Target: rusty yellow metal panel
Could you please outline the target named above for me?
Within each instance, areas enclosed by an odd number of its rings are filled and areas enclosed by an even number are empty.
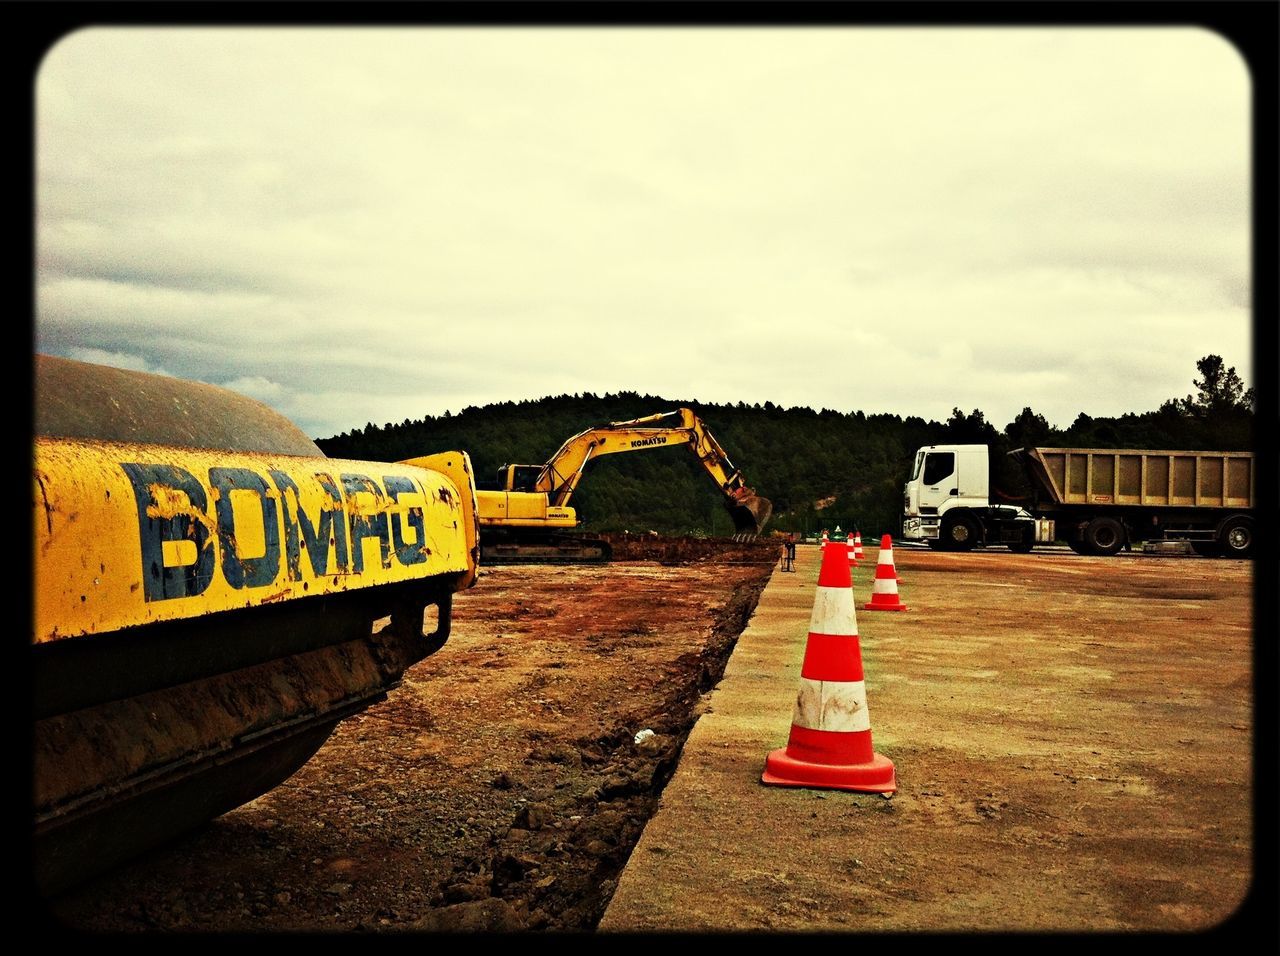
[[[1070,502],[1080,502],[1088,499],[1089,485],[1087,468],[1088,464],[1088,455],[1068,453],[1065,456],[1067,477],[1064,500]]]
[[[481,490],[476,492],[476,497],[480,526],[487,526],[572,529],[577,526],[576,508],[550,505],[546,494],[538,492],[514,492]]]
[[[1173,471],[1172,487],[1168,504],[1186,506],[1195,504],[1197,495],[1196,458],[1190,454],[1174,455],[1172,463]]]
[[[35,600],[35,643],[143,624],[447,574],[474,577],[476,563],[473,485],[469,483],[469,461],[456,472],[464,487],[440,471],[406,465],[253,453],[233,453],[167,446],[38,437],[34,447],[33,477]]]
[[[534,492],[513,492],[482,490],[476,492],[480,526],[571,529],[577,526],[576,510],[571,507],[549,505],[547,494]]]
[[[507,491],[477,490],[476,495],[480,525],[484,525],[496,523],[505,523],[507,516]]]
[[[450,451],[404,461],[399,463],[443,474],[458,487],[467,547],[472,556],[470,572],[459,582],[459,590],[471,587],[478,575],[479,553],[479,509],[473,469],[469,454],[459,451]]]
[[[1198,490],[1198,496],[1201,503],[1219,506],[1224,504],[1223,475],[1226,459],[1215,456],[1203,458],[1200,463],[1200,478]]]
[[[1144,457],[1136,454],[1118,454],[1116,461],[1116,503],[1137,504],[1141,502],[1142,496],[1142,478]]]
[[[1031,450],[1031,461],[1040,461],[1047,486],[1056,501],[1069,504],[1136,504],[1169,506],[1252,508],[1254,504],[1253,481],[1254,467],[1253,454],[1248,452],[1223,452],[1037,448]]]
[[[509,521],[531,520],[540,523],[545,522],[548,500],[547,495],[543,493],[527,492],[512,492],[507,494],[507,513]]]
[[[1144,489],[1144,502],[1158,504],[1168,500],[1171,470],[1171,460],[1169,456],[1161,455],[1145,455],[1144,460],[1147,470],[1146,483]]]
[[[1254,467],[1253,457],[1233,456],[1227,458],[1226,505],[1236,507],[1248,507],[1253,503]]]

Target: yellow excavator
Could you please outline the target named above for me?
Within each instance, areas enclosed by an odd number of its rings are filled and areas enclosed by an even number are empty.
[[[268,791],[308,760],[341,720],[385,698],[411,664],[441,648],[450,632],[452,595],[476,582],[479,554],[475,484],[466,452],[446,452],[402,464],[330,459],[293,423],[252,399],[214,386],[37,355],[32,469],[34,605],[30,650],[33,809],[32,878],[39,892],[51,895]]]
[[[760,534],[772,512],[771,502],[755,494],[699,417],[688,408],[679,409],[632,420],[595,425],[569,438],[544,465],[505,464],[498,470],[497,487],[477,489],[482,559],[485,563],[547,562],[596,562],[609,560],[612,552],[606,540],[574,532],[578,525],[577,513],[568,504],[590,462],[605,455],[685,445],[692,451],[721,490],[737,536]],[[410,466],[420,459],[408,459]]]

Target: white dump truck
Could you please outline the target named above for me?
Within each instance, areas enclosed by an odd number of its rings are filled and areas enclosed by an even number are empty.
[[[904,493],[903,538],[944,550],[962,550],[991,545],[1005,545],[1014,551],[1028,552],[1038,543],[1061,540],[1081,554],[1113,555],[1137,542],[1180,542],[1204,556],[1250,557],[1254,550],[1256,477],[1253,453],[1229,452],[1063,448],[1025,448],[1008,453],[1024,469],[1033,493],[1026,499],[1009,499],[993,487],[991,454],[987,445],[929,445],[918,450]]]

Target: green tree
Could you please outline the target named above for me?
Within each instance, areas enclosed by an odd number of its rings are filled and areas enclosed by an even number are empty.
[[[954,444],[990,444],[998,438],[998,434],[993,426],[986,422],[984,414],[976,408],[967,417],[957,406],[946,423],[945,441]]]
[[[1245,392],[1243,383],[1233,366],[1224,368],[1225,362],[1220,356],[1211,354],[1199,359],[1196,364],[1202,378],[1192,381],[1197,393],[1195,397],[1188,395],[1181,404],[1186,413],[1202,418],[1237,411],[1250,411],[1254,403],[1254,396],[1252,388]]]
[[[1033,412],[1030,407],[1025,407],[1014,420],[1005,426],[1004,433],[1008,437],[1010,445],[1015,448],[1032,447],[1045,444],[1050,437],[1053,430],[1044,416]]]
[[[1200,377],[1192,381],[1197,393],[1162,405],[1159,414],[1165,424],[1172,422],[1175,411],[1182,421],[1174,429],[1186,437],[1179,446],[1208,449],[1241,450],[1252,446],[1255,411],[1255,395],[1252,388],[1246,390],[1243,382],[1234,367],[1227,367],[1220,356],[1211,354],[1201,358],[1196,364]]]
[[[1015,500],[1027,493],[1022,471],[1006,453],[1016,447],[1038,446],[1242,450],[1252,447],[1253,396],[1233,369],[1211,354],[1197,362],[1196,395],[1167,400],[1157,409],[1095,419],[1082,412],[1065,432],[1056,430],[1028,406],[1000,431],[978,409],[966,414],[957,407],[945,422],[895,414],[796,407],[784,409],[770,402],[716,405],[678,396],[660,397],[629,391],[601,395],[586,393],[502,402],[377,426],[372,423],[316,442],[329,457],[388,462],[460,448],[470,454],[479,485],[492,484],[498,468],[507,463],[544,463],[568,437],[601,422],[626,420],[686,405],[703,419],[758,494],[775,502],[769,529],[814,533],[822,526],[856,527],[866,539],[900,531],[902,489],[917,448],[936,443],[987,444],[991,450],[993,491]],[[652,529],[664,533],[728,534],[730,527],[720,492],[687,448],[666,448],[633,455],[606,456],[589,465],[572,503],[588,530]]]

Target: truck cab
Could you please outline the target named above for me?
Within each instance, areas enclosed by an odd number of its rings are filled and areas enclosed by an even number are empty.
[[[1036,540],[1052,540],[1052,530],[1039,528],[1031,513],[1019,507],[992,504],[990,500],[990,463],[987,445],[930,445],[917,450],[910,478],[904,488],[903,538],[950,550],[967,550],[986,543],[1006,544],[1014,551],[1029,550]]]
[[[911,477],[906,487],[908,514],[918,516],[938,516],[955,507],[986,507],[989,502],[989,473],[987,449],[986,445],[934,445],[918,450]]]

